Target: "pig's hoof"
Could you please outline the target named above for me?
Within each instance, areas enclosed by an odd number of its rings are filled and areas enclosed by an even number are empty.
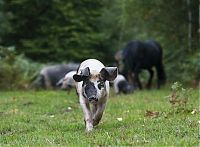
[[[91,132],[93,129],[93,127],[87,127],[86,130],[87,133]]]

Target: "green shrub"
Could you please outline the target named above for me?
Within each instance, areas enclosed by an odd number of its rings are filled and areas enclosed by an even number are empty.
[[[191,89],[192,88],[188,89],[183,88],[182,84],[180,82],[176,82],[171,86],[172,92],[168,97],[170,103],[172,107],[171,112],[170,110],[169,114],[186,113],[189,113],[193,111],[193,107],[189,102],[189,100],[191,96]]]
[[[37,74],[38,70],[41,66],[41,64],[37,63],[35,63],[29,60],[22,55],[17,55],[15,52],[15,48],[13,47],[7,47],[9,48],[4,47],[0,47],[0,89],[25,89],[29,88],[31,81],[36,74]]]
[[[200,80],[200,52],[196,51],[189,53],[186,55],[180,52],[178,56],[174,57],[167,61],[166,65],[165,66],[167,77],[168,81],[171,82],[177,81],[181,81],[182,84],[184,84],[184,86],[191,87],[195,88],[198,87],[198,83]]]

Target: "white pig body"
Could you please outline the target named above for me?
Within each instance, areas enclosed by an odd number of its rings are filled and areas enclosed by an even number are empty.
[[[117,68],[115,67],[106,67],[99,61],[95,59],[90,59],[83,61],[80,65],[77,71],[77,74],[73,76],[73,77],[76,82],[76,87],[79,98],[80,104],[83,110],[86,127],[86,131],[88,132],[92,130],[94,126],[98,124],[102,117],[106,104],[109,94],[109,81],[111,81],[115,79],[117,75]],[[92,105],[92,110],[90,110],[90,105]]]

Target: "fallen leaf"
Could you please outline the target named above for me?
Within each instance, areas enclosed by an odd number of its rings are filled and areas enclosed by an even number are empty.
[[[19,112],[19,109],[15,108],[16,109],[12,109],[8,112],[11,113],[15,114]]]
[[[146,110],[146,111],[145,115],[149,117],[154,118],[158,116],[159,114],[159,112],[158,111],[154,111]]]
[[[51,119],[52,118],[56,117],[54,115],[50,115]]]
[[[122,118],[117,118],[118,121],[122,121]]]
[[[194,109],[193,110],[191,113],[191,114],[195,114],[197,111],[198,110]]]

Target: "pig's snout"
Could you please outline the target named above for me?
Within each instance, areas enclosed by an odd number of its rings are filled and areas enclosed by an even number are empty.
[[[86,85],[85,90],[86,97],[87,97],[89,101],[94,101],[92,100],[98,101],[96,94],[97,96],[97,90],[94,85],[93,83],[90,83]]]
[[[90,101],[94,101],[92,100],[97,101],[99,100],[95,97],[97,96],[92,96],[87,99]]]

